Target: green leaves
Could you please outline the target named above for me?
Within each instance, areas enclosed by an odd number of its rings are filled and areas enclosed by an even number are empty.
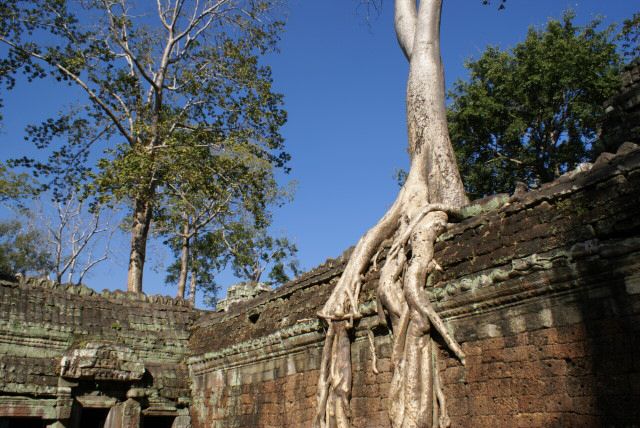
[[[37,273],[43,274],[48,272],[53,266],[52,255],[45,249],[47,248],[44,236],[37,230],[27,229],[20,223],[16,221],[4,221],[0,223],[0,277],[10,278],[19,273],[23,275]]]
[[[7,166],[0,161],[0,202],[8,202],[6,201],[20,202],[21,199],[34,197],[38,192],[39,185],[32,177],[25,173],[17,173],[7,168]]]
[[[26,128],[27,139],[49,154],[43,163],[28,158],[15,160],[12,164],[32,169],[53,192],[54,200],[61,200],[72,191],[97,203],[124,204],[153,214],[152,218],[135,211],[133,217],[146,224],[132,232],[133,260],[141,272],[149,222],[157,222],[157,231],[165,236],[179,232],[186,216],[194,233],[209,225],[213,212],[232,217],[241,211],[250,214],[256,227],[266,227],[270,220],[269,208],[279,192],[272,170],[279,168],[287,173],[289,157],[280,130],[287,118],[281,94],[273,92],[271,70],[260,62],[260,56],[275,50],[284,23],[275,18],[275,0],[246,0],[185,2],[181,0],[152,3],[144,1],[0,0],[0,41],[8,52],[0,61],[0,83],[11,89],[20,74],[29,80],[49,78],[73,85],[85,95],[81,103],[55,117]],[[137,282],[129,287],[136,292],[142,286]]]
[[[627,62],[631,62],[640,57],[640,12],[634,14],[632,17],[624,21],[621,31],[617,39],[621,46],[622,55]]]
[[[618,71],[620,62],[613,39],[612,28],[599,30],[597,20],[583,27],[573,25],[573,15],[567,12],[561,21],[551,20],[543,32],[530,28],[525,39],[508,52],[490,46],[478,60],[467,63],[470,74],[469,82],[457,81],[450,93],[449,123],[451,136],[467,191],[475,198],[498,192],[512,192],[518,181],[534,186],[551,180],[590,158],[604,112],[602,105],[616,90],[619,84]]]

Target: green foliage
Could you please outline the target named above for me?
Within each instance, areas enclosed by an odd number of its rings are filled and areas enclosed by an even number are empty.
[[[6,46],[6,55],[0,59],[0,81],[8,90],[13,88],[19,75],[29,80],[50,78],[75,86],[85,93],[87,102],[26,129],[27,139],[50,156],[43,162],[27,158],[13,160],[12,165],[31,168],[59,202],[73,191],[97,204],[125,203],[132,208],[133,223],[144,223],[143,227],[132,227],[132,247],[138,252],[140,265],[144,260],[144,248],[150,223],[156,220],[163,235],[185,217],[189,221],[227,204],[241,204],[259,223],[267,224],[269,199],[277,187],[273,178],[274,168],[288,172],[289,154],[285,151],[280,129],[287,119],[281,95],[272,91],[271,68],[260,64],[260,56],[275,50],[284,23],[274,18],[276,1],[260,0],[200,1],[171,0],[157,3],[144,1],[0,0],[0,42]]]
[[[218,292],[220,287],[216,280],[217,274],[225,268],[229,260],[229,254],[222,239],[222,234],[221,230],[214,230],[194,236],[190,244],[189,261],[189,284],[194,283],[195,289],[189,291],[189,298],[193,300],[196,298],[190,294],[198,291],[203,292],[203,299],[207,307],[215,307]],[[164,281],[168,284],[177,284],[179,277],[181,266],[179,257],[167,268],[167,274]],[[180,247],[178,243],[171,246],[177,256],[180,251]]]
[[[621,44],[622,55],[626,61],[631,62],[640,57],[640,13],[635,13],[632,17],[624,21],[619,35],[618,36],[618,40]]]
[[[46,250],[47,246],[43,235],[38,230],[27,230],[19,221],[2,221],[0,224],[0,277],[11,277],[18,273],[23,275],[32,274],[47,274],[49,270],[53,267],[52,255]]]
[[[271,222],[270,208],[284,201],[290,195],[277,185],[273,169],[269,162],[261,158],[241,144],[231,141],[216,145],[203,145],[197,134],[181,134],[181,138],[161,152],[161,156],[166,156],[172,161],[167,163],[171,169],[163,194],[165,198],[158,209],[155,231],[166,238],[166,242],[179,259],[184,246],[189,253],[188,263],[190,267],[181,267],[185,260],[178,260],[169,267],[166,282],[179,284],[181,268],[190,271],[191,281],[196,281],[196,287],[201,290],[212,300],[218,287],[214,279],[215,275],[226,266],[232,255],[223,242],[223,233],[234,234],[231,225],[240,224],[264,230]]]
[[[231,264],[236,277],[252,282],[265,282],[271,285],[279,285],[291,279],[290,274],[295,277],[300,273],[297,261],[295,257],[297,250],[296,246],[285,237],[275,238],[270,236],[264,228],[257,228],[242,222],[237,222],[229,226],[230,232],[224,236],[225,242],[231,254]],[[268,277],[270,281],[263,281],[261,276],[269,269]]]
[[[618,71],[620,62],[611,28],[599,30],[599,22],[595,21],[583,27],[573,24],[574,14],[566,13],[561,21],[551,20],[543,31],[530,28],[525,41],[506,52],[490,46],[479,59],[465,64],[471,74],[469,82],[457,81],[450,92],[449,125],[452,140],[466,188],[473,198],[499,192],[512,192],[518,180],[533,186],[549,181],[594,156],[593,147],[604,112],[602,103],[617,90],[619,83]]]
[[[270,8],[269,1],[247,1],[246,8],[203,17],[205,23],[210,17],[215,20],[207,27],[200,23],[180,41],[170,43],[164,29],[152,28],[117,2],[42,0],[35,1],[3,0],[0,4],[1,41],[9,47],[7,56],[0,61],[0,78],[9,90],[14,86],[17,74],[22,73],[28,80],[50,77],[86,88],[89,104],[74,108],[62,115],[28,127],[27,138],[39,148],[49,148],[51,153],[46,163],[23,158],[13,163],[34,168],[36,173],[50,178],[53,189],[90,179],[85,189],[88,193],[119,200],[147,196],[156,183],[164,183],[167,157],[157,156],[155,150],[174,140],[178,132],[193,131],[199,133],[210,145],[233,139],[277,167],[285,168],[290,155],[283,151],[283,140],[278,130],[286,120],[286,114],[282,109],[282,96],[271,91],[271,70],[258,62],[259,55],[274,49],[283,23],[263,18]],[[90,153],[102,153],[95,166],[87,164]],[[145,10],[144,2],[132,2],[127,8]],[[168,45],[173,48],[167,58],[163,56]],[[176,21],[185,27],[185,15]],[[194,34],[204,28],[203,34]]]
[[[17,173],[8,168],[4,163],[0,162],[0,202],[15,201],[20,201],[21,199],[34,197],[38,192],[38,184],[27,173]]]

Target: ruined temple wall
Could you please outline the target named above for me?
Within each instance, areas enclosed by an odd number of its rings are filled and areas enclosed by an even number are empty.
[[[624,69],[620,75],[621,83],[618,93],[606,102],[604,107],[606,113],[602,127],[600,139],[597,144],[604,151],[614,152],[622,143],[627,142],[640,143],[640,59],[637,59]]]
[[[606,426],[627,427],[640,425],[638,401],[640,397],[640,151],[625,145],[617,157],[603,156],[590,171],[571,173],[537,190],[513,196],[501,195],[466,208],[466,219],[450,228],[437,242],[435,258],[445,270],[432,276],[427,287],[436,308],[468,356],[465,368],[445,351],[440,351],[439,365],[453,426],[462,427],[593,427]],[[314,413],[316,385],[324,337],[323,325],[314,317],[338,278],[348,253],[272,293],[231,309],[228,313],[207,315],[197,322],[191,338],[192,420],[195,427],[309,427]],[[389,334],[375,316],[374,292],[377,281],[377,271],[367,275],[360,301],[365,318],[358,323],[352,347],[353,377],[352,415],[354,427],[389,427],[387,390],[391,377]],[[379,374],[373,374],[368,328],[374,332]]]
[[[185,302],[163,297],[135,296],[120,292],[108,292],[98,293],[85,287],[57,285],[46,280],[29,279],[18,282],[0,281],[0,417],[34,416],[49,420],[69,419],[75,394],[85,380],[108,383],[95,387],[108,397],[114,380],[123,393],[131,387],[137,387],[139,398],[150,407],[149,401],[171,403],[174,407],[181,401],[188,403],[189,383],[184,357],[186,353],[190,326],[200,313]],[[63,379],[61,372],[63,357],[70,358],[75,349],[83,363]],[[146,374],[140,379],[128,379],[136,373],[132,373],[142,366]]]

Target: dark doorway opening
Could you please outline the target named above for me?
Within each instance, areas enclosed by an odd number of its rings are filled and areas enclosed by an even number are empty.
[[[81,412],[80,425],[81,427],[92,428],[102,428],[104,427],[110,408],[83,408]]]
[[[0,418],[0,428],[44,428],[45,426],[44,421],[39,418],[28,418],[15,417],[11,418]]]
[[[174,422],[175,416],[151,416],[145,415],[142,420],[142,424],[141,428],[171,428]]]

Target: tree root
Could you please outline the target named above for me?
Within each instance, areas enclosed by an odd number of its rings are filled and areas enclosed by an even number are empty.
[[[361,315],[358,310],[358,298],[364,274],[371,263],[375,264],[379,254],[379,246],[386,238],[393,237],[393,242],[382,267],[377,291],[378,313],[384,324],[389,316],[394,340],[392,354],[393,376],[390,388],[390,417],[393,428],[426,427],[449,427],[449,420],[445,406],[445,397],[440,385],[435,351],[437,347],[431,336],[433,327],[444,340],[450,350],[464,363],[464,353],[433,308],[424,291],[427,276],[440,266],[433,260],[435,239],[447,228],[448,215],[459,216],[458,210],[439,204],[431,204],[413,212],[410,218],[403,216],[402,191],[399,199],[380,222],[363,237],[355,248],[342,276],[319,315],[329,323],[322,361],[317,395],[318,405],[314,428],[349,428],[349,402],[351,387],[350,341],[347,332]],[[369,332],[375,371],[377,371],[372,333]]]
[[[347,323],[342,321],[330,324],[326,337],[321,364],[317,396],[317,409],[314,427],[323,428],[350,428],[350,408],[349,403],[351,388],[351,371],[350,340],[348,336]]]

